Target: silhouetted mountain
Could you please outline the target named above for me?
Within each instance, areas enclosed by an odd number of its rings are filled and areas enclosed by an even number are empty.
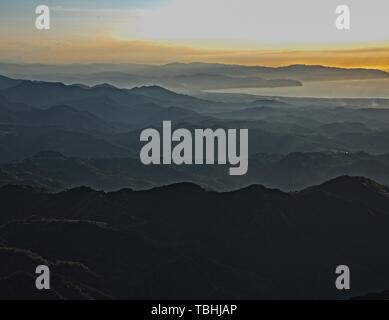
[[[204,108],[220,105],[220,103],[211,102],[172,92],[157,86],[135,88],[131,90],[120,89],[110,86],[101,86],[84,88],[77,85],[65,85],[61,83],[34,81],[22,81],[17,85],[7,89],[0,90],[0,94],[9,99],[16,102],[23,103],[39,108],[47,108],[54,105],[70,105],[73,100],[77,101],[81,99],[97,97],[103,96],[112,100],[118,104],[127,106],[127,107],[150,103],[156,103],[165,106],[178,106],[194,110]]]
[[[18,163],[12,163],[0,165],[0,185],[11,184],[21,184],[41,187],[51,191],[60,191],[71,187],[84,185],[98,189],[111,190],[116,190],[127,187],[139,189],[149,188],[155,186],[182,181],[192,176],[190,172],[186,173],[181,171],[177,168],[171,167],[148,167],[141,164],[139,160],[134,158],[111,158],[83,159],[68,157],[64,156],[60,153],[52,151],[43,151],[30,158]]]
[[[333,80],[356,79],[388,78],[389,74],[388,73],[380,70],[370,69],[355,68],[349,69],[330,67],[317,65],[306,65],[300,64],[296,65],[292,65],[284,67],[275,68],[273,75],[285,77],[293,75],[293,79],[307,81],[311,80]]]
[[[245,95],[233,96],[209,93],[198,94],[204,99],[166,89],[178,86],[181,92],[226,87],[300,85],[300,81],[385,78],[389,75],[381,70],[345,69],[299,65],[275,68],[198,63],[161,66],[129,65],[80,65],[60,66],[0,64],[0,70],[19,78],[31,78],[58,82],[18,80],[0,76],[0,297],[45,299],[168,298],[345,298],[362,296],[368,292],[380,292],[389,289],[387,242],[389,237],[389,155],[389,101],[382,99],[329,99],[261,97]],[[146,127],[161,128],[163,119],[173,121],[173,128],[249,129],[249,170],[247,175],[233,177],[228,174],[229,165],[145,166],[139,161],[140,133]],[[35,268],[39,264],[49,265],[52,272],[52,290],[48,293],[34,290]],[[334,285],[336,265],[347,264],[352,270],[352,291],[337,291]]]
[[[6,77],[0,75],[0,90],[6,89],[10,88],[19,84],[22,80],[16,80]]]
[[[98,192],[87,188],[79,188],[55,194],[49,194],[35,189],[9,186],[0,188],[0,200],[2,204],[0,239],[7,246],[0,249],[0,271],[2,282],[1,296],[9,297],[9,287],[15,285],[12,297],[55,298],[99,298],[109,296],[117,298],[342,298],[358,296],[366,292],[376,292],[389,287],[387,272],[389,259],[385,245],[388,241],[389,211],[388,188],[365,178],[340,177],[322,185],[291,194],[258,186],[253,186],[228,193],[219,193],[207,191],[192,184],[180,184],[137,192],[126,190],[113,193]],[[52,296],[41,296],[32,290],[30,277],[12,275],[23,274],[32,275],[36,264],[49,264],[54,277]],[[342,263],[351,267],[354,285],[348,292],[335,289],[335,267]],[[53,261],[65,261],[62,265]]]
[[[311,65],[294,65],[274,68],[270,67],[233,65],[209,63],[198,63],[173,63],[161,66],[149,65],[114,64],[75,65],[23,65],[22,69],[19,65],[0,64],[0,73],[13,77],[56,82],[60,81],[68,84],[75,83],[81,83],[93,86],[105,82],[118,87],[129,88],[140,86],[157,84],[174,90],[187,91],[231,88],[300,86],[302,81],[345,80],[378,79],[388,77],[388,73],[380,70],[370,69],[348,69]]]
[[[135,157],[139,155],[140,145],[139,138],[140,130],[146,127],[160,127],[163,120],[172,120],[175,128],[186,127],[192,130],[196,128],[250,128],[249,150],[251,154],[262,153],[286,154],[294,152],[325,152],[329,151],[356,152],[363,151],[373,154],[384,154],[389,153],[388,109],[351,107],[342,101],[347,107],[334,107],[329,99],[330,106],[310,107],[303,98],[303,106],[296,106],[297,100],[274,98],[264,98],[242,103],[226,103],[214,102],[172,92],[158,86],[143,87],[125,90],[106,85],[90,88],[86,88],[75,85],[67,86],[63,84],[32,81],[23,81],[16,86],[0,91],[0,162],[25,159],[35,153],[47,149],[61,152],[66,155],[85,158],[114,156]]]
[[[100,190],[110,191],[128,187],[137,190],[181,182],[192,182],[211,190],[226,191],[244,187],[250,184],[263,184],[267,186],[288,191],[300,190],[311,185],[318,184],[341,175],[364,176],[389,185],[389,156],[376,156],[364,153],[327,152],[307,153],[296,152],[285,155],[252,154],[249,161],[249,171],[246,176],[234,177],[228,176],[228,166],[144,166],[137,157],[78,158],[66,156],[54,151],[42,151],[32,157],[16,163],[4,163],[0,165],[0,185],[19,184],[34,186],[53,191],[59,191],[77,186],[86,186]]]
[[[194,111],[203,112],[212,107],[219,107],[223,105],[222,103],[208,101],[191,96],[183,94],[178,94],[159,86],[145,86],[141,87],[137,87],[130,90],[129,92],[134,93],[137,95],[151,99],[164,106],[178,106],[182,108],[186,108]]]
[[[273,79],[281,77],[285,79],[304,80],[320,80],[351,79],[374,78],[383,78],[388,77],[388,73],[380,70],[368,69],[346,69],[314,65],[293,65],[289,66],[272,68],[273,67],[251,66],[232,65],[205,63],[173,63],[161,67],[162,71],[169,74],[188,74],[186,75],[202,73],[230,75],[251,76],[255,75]]]

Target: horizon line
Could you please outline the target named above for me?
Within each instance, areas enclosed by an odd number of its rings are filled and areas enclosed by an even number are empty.
[[[314,67],[330,68],[334,69],[355,70],[374,70],[389,73],[389,69],[382,68],[366,67],[361,66],[349,67],[347,66],[341,67],[337,65],[323,64],[296,63],[288,64],[281,64],[277,66],[268,65],[264,64],[246,64],[232,63],[214,62],[198,61],[186,62],[174,61],[166,63],[147,63],[125,62],[89,62],[73,62],[53,63],[31,62],[20,62],[4,61],[0,60],[0,65],[14,65],[47,66],[80,66],[107,65],[118,66],[123,65],[132,66],[149,66],[160,67],[172,65],[192,65],[197,64],[210,65],[214,65],[235,66],[251,68],[260,68],[279,69],[297,66]]]

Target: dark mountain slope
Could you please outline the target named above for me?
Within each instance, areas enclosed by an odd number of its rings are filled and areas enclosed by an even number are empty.
[[[0,237],[7,245],[33,251],[52,260],[75,261],[81,263],[103,280],[103,290],[118,298],[338,298],[360,295],[365,292],[377,292],[389,287],[388,267],[389,259],[386,248],[389,237],[387,230],[389,223],[389,197],[383,190],[387,188],[362,178],[343,177],[299,193],[291,194],[256,186],[228,193],[209,192],[192,184],[180,184],[139,192],[128,190],[112,193],[97,192],[90,189],[80,188],[50,195],[37,190],[14,187],[0,188],[3,224],[0,230]],[[346,263],[352,270],[353,284],[351,292],[342,292],[335,289],[335,266]],[[358,190],[358,201],[342,197],[337,190],[345,187],[352,192]],[[19,221],[11,221],[16,218],[15,211]]]
[[[16,80],[6,77],[0,75],[0,90],[6,89],[10,88],[19,84],[22,80]]]
[[[117,130],[116,126],[106,122],[89,112],[85,111],[79,111],[72,107],[63,105],[57,105],[44,110],[30,108],[28,111],[13,113],[16,123],[34,126],[54,126],[62,128],[84,132],[90,132],[98,134],[115,132]]]
[[[345,200],[363,205],[373,210],[371,214],[384,214],[389,215],[387,204],[389,196],[389,188],[362,177],[356,177],[344,176],[318,186],[310,188],[302,192],[303,195],[318,192],[327,193],[335,197],[339,197],[340,199]]]
[[[180,182],[193,182],[211,190],[226,191],[241,188],[254,183],[289,191],[300,190],[314,184],[320,184],[328,180],[342,175],[363,176],[370,178],[385,184],[389,184],[389,156],[376,156],[365,153],[329,152],[305,153],[296,152],[285,155],[254,154],[250,157],[248,174],[244,176],[232,177],[228,175],[228,166],[144,166],[136,156],[129,157],[125,153],[123,157],[85,158],[70,157],[55,151],[42,151],[33,156],[18,162],[0,164],[0,186],[11,184],[18,184],[34,186],[46,189],[53,192],[60,191],[78,186],[86,186],[97,190],[114,191],[124,188],[131,188],[138,190]],[[131,141],[129,136],[123,136],[123,144]]]
[[[18,160],[29,157],[42,150],[53,150],[68,155],[84,158],[95,157],[128,156],[132,153],[124,148],[111,143],[105,139],[88,133],[69,130],[51,126],[37,126],[6,124],[0,124],[0,161],[3,162]]]
[[[204,111],[211,107],[217,106],[222,104],[203,100],[186,95],[178,94],[158,86],[142,87],[130,90],[126,89],[119,89],[111,86],[83,87],[76,85],[66,85],[62,83],[33,81],[26,80],[8,89],[0,90],[0,94],[12,101],[27,104],[34,107],[43,108],[47,108],[54,105],[71,105],[71,101],[78,101],[82,99],[97,97],[104,97],[113,101],[117,104],[128,107],[151,103],[153,103],[164,106],[177,106],[193,110]]]

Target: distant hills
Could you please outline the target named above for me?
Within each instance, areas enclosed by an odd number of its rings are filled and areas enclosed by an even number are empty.
[[[59,152],[68,157],[87,158],[138,157],[140,148],[139,135],[141,130],[146,127],[160,127],[163,120],[170,120],[176,128],[183,127],[193,130],[197,128],[246,128],[250,129],[249,150],[252,155],[259,153],[285,155],[296,152],[349,152],[354,153],[363,151],[373,155],[385,154],[389,153],[389,110],[385,107],[389,102],[382,99],[298,99],[257,97],[245,98],[241,103],[238,97],[229,102],[198,98],[185,94],[178,94],[159,86],[138,87],[131,89],[121,89],[105,84],[91,87],[38,81],[19,80],[3,77],[3,82],[7,84],[0,92],[0,162],[21,161],[43,150],[51,150]]]
[[[55,194],[48,194],[37,189],[17,186],[0,187],[0,200],[2,207],[0,234],[0,298],[69,298],[73,299],[106,298],[146,299],[179,298],[232,298],[236,299],[281,298],[347,298],[360,296],[368,292],[380,292],[389,287],[388,267],[389,261],[387,250],[389,218],[389,188],[364,178],[344,176],[293,194],[256,185],[229,193],[209,192],[193,184],[179,184],[138,192],[127,189],[113,193],[98,192],[88,188],[78,188]],[[49,293],[33,290],[32,283],[36,263],[48,264],[53,272],[52,289]],[[334,287],[335,269],[338,264],[348,264],[352,271],[352,290],[340,291]]]
[[[387,77],[385,73],[375,70],[346,70],[313,66],[296,66],[273,68],[197,64],[173,64],[164,66],[90,65],[56,66],[34,65],[0,65],[0,70],[18,73],[14,78],[0,76],[0,298],[75,299],[170,299],[336,298],[363,297],[370,293],[383,292],[389,288],[389,258],[386,247],[389,239],[389,121],[389,101],[384,99],[327,99],[267,97],[205,93],[194,95],[173,92],[154,79],[182,78],[193,88],[195,79],[209,87],[216,83],[209,79],[229,79],[230,85],[247,81],[277,85],[291,81],[363,77]],[[163,120],[171,120],[174,128],[249,129],[249,170],[246,176],[230,177],[226,166],[144,166],[139,162],[140,132],[145,127],[160,128]],[[88,85],[76,74],[88,77],[93,73],[127,72],[152,79],[151,85],[120,90],[108,78]],[[40,293],[33,286],[35,266],[42,263],[51,266],[53,291]],[[352,290],[347,292],[335,290],[335,267],[342,263],[352,268]],[[73,79],[70,85],[59,82],[58,77]],[[23,80],[22,72],[29,73],[34,80]],[[291,80],[283,77],[289,74],[299,76]]]
[[[24,103],[40,108],[48,107],[57,104],[66,104],[75,100],[104,96],[119,104],[129,107],[135,105],[140,105],[157,101],[164,106],[168,103],[175,103],[187,108],[194,108],[207,107],[207,102],[187,95],[181,95],[157,86],[144,87],[140,89],[136,88],[129,90],[120,89],[113,87],[101,86],[87,87],[76,85],[65,85],[61,83],[34,81],[22,81],[10,79],[6,89],[1,90],[0,94],[4,97],[15,102]],[[12,87],[10,83],[13,83]]]
[[[0,63],[0,74],[6,75],[15,78],[51,81],[60,81],[68,84],[79,83],[90,85],[96,85],[106,82],[119,87],[128,88],[157,84],[174,90],[191,92],[201,90],[239,88],[245,88],[252,87],[261,88],[295,86],[301,86],[303,81],[346,80],[379,79],[389,77],[388,72],[372,69],[346,69],[313,65],[295,65],[280,67],[249,66],[203,63],[198,63],[173,63],[159,66],[155,65],[109,64],[93,64],[53,65],[31,64],[20,65]]]
[[[240,177],[229,177],[227,166],[146,166],[142,165],[137,157],[115,157],[83,158],[69,157],[55,151],[41,151],[31,157],[19,162],[13,162],[0,164],[0,187],[9,184],[28,185],[44,189],[52,192],[56,192],[79,186],[87,186],[98,190],[115,191],[124,188],[131,188],[135,190],[141,190],[173,183],[188,182],[196,183],[209,190],[228,191],[244,187],[251,184],[261,184],[274,188],[290,191],[300,190],[312,185],[317,184],[342,175],[364,176],[378,181],[385,184],[389,184],[389,155],[372,155],[362,152],[357,153],[333,152],[320,152],[304,153],[296,152],[285,155],[269,154],[257,154],[250,157],[248,174]]]

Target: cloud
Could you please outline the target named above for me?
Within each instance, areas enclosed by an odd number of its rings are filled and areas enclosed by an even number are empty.
[[[144,64],[162,64],[174,62],[192,62],[196,61],[207,62],[236,64],[278,66],[293,64],[317,64],[344,67],[359,67],[389,69],[389,46],[346,49],[339,49],[295,50],[224,50],[204,49],[187,46],[169,45],[157,42],[120,40],[107,37],[97,37],[93,38],[80,38],[72,40],[46,38],[39,41],[30,39],[9,40],[0,38],[2,49],[0,53],[0,60],[6,61],[48,63],[135,63]]]
[[[136,28],[132,30],[123,30],[123,34],[127,33],[133,37],[148,40],[192,41],[228,41],[230,45],[241,41],[264,44],[310,43],[341,43],[385,41],[389,39],[389,21],[386,16],[389,9],[389,2],[385,0],[355,1],[346,0],[343,4],[349,4],[351,11],[351,31],[340,31],[336,29],[335,24],[336,17],[335,10],[339,4],[338,0],[315,1],[309,0],[296,0],[290,1],[278,0],[174,0],[167,5],[151,9],[140,10],[137,15],[135,24]]]

